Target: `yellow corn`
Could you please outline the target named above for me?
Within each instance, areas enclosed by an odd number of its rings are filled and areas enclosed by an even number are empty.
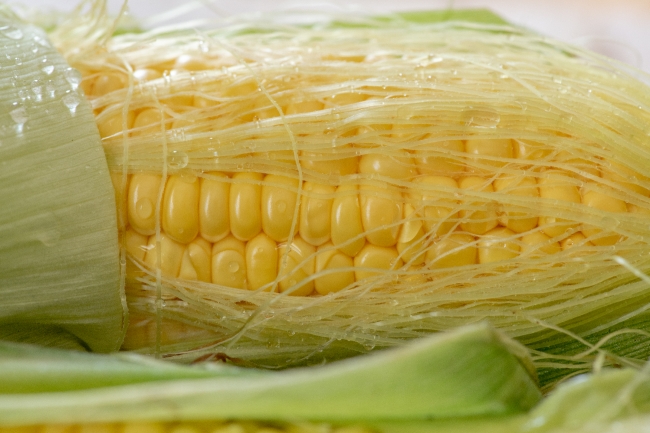
[[[604,251],[634,258],[647,249],[645,213],[650,207],[650,180],[641,173],[646,155],[629,150],[643,141],[642,122],[650,115],[588,84],[606,78],[570,63],[569,56],[549,51],[548,70],[543,74],[519,58],[525,50],[501,52],[503,42],[471,29],[457,29],[459,39],[446,49],[469,55],[464,42],[482,47],[471,61],[432,56],[426,40],[440,37],[429,29],[425,39],[415,39],[403,30],[347,30],[338,35],[303,29],[288,37],[296,46],[271,38],[263,63],[257,54],[259,40],[235,35],[233,42],[246,57],[196,39],[149,48],[109,46],[118,56],[73,58],[94,111],[113,179],[127,272],[125,278],[133,331],[127,334],[125,349],[181,353],[243,335],[242,353],[247,344],[266,346],[252,357],[265,358],[283,340],[289,354],[314,351],[332,333],[371,349],[376,332],[362,327],[392,316],[399,336],[403,317],[429,318],[425,329],[436,330],[485,316],[510,327],[511,312],[495,318],[495,305],[543,305],[544,291],[559,279],[559,269],[572,263],[598,267]],[[632,110],[638,121],[632,125],[622,114],[616,124],[609,116],[574,118],[574,113],[594,105],[584,98],[597,93],[602,110]],[[434,318],[454,306],[468,308],[445,324]],[[505,279],[513,279],[522,297],[491,292],[510,284]],[[281,333],[313,336],[313,344],[296,338],[297,349]],[[570,87],[564,88],[556,75],[564,66]],[[408,293],[414,309],[396,307]],[[364,317],[358,335],[349,317]],[[196,340],[190,343],[181,337],[191,327]],[[275,324],[278,333],[257,327],[266,322]],[[513,79],[510,61],[524,78]],[[341,43],[353,52],[341,58]],[[581,289],[580,283],[572,280],[560,283]],[[518,34],[516,43],[535,44]],[[376,40],[381,49],[369,48],[368,40]],[[460,293],[462,300],[453,302],[450,296]],[[500,63],[500,74],[488,62]],[[541,319],[553,320],[551,309]],[[540,288],[527,285],[532,278]],[[381,344],[394,344],[389,336]]]
[[[397,262],[400,258],[408,265],[415,251],[401,252],[398,240],[412,230],[412,226],[423,227],[416,248],[424,252],[457,233],[469,245],[479,246],[478,264],[515,257],[523,245],[534,249],[531,239],[542,233],[560,243],[581,234],[598,245],[611,245],[621,239],[620,235],[554,217],[551,208],[545,213],[508,204],[510,197],[525,197],[530,201],[542,197],[550,208],[554,202],[567,202],[623,214],[627,213],[627,204],[610,193],[581,188],[566,175],[543,171],[498,177],[459,176],[455,178],[430,176],[411,160],[407,163],[403,159],[390,165],[386,160],[380,164],[387,173],[394,173],[407,168],[416,174],[404,178],[416,185],[408,195],[401,186],[384,181],[358,185],[353,180],[346,180],[338,187],[305,181],[301,184],[291,177],[260,173],[208,173],[199,180],[196,176],[169,175],[162,186],[160,175],[136,173],[129,177],[126,200],[129,218],[126,228],[128,250],[138,259],[146,252],[145,262],[156,268],[155,208],[160,188],[164,191],[159,210],[163,259],[159,267],[166,276],[179,278],[180,258],[192,243],[199,242],[213,257],[221,254],[224,236],[239,244],[241,252],[235,255],[228,262],[212,261],[213,270],[206,261],[192,262],[191,266],[207,266],[207,269],[194,269],[195,274],[214,275],[213,282],[221,281],[225,286],[256,290],[263,286],[274,291],[290,290],[285,283],[278,289],[280,267],[276,266],[274,257],[290,243],[299,240],[309,252],[305,259],[311,258],[317,248],[330,258],[340,253],[350,257],[356,263],[366,263],[359,256],[365,245],[368,252],[379,246],[386,256],[395,258],[384,262],[383,269],[398,269]],[[341,267],[341,271],[329,270],[330,277],[349,282],[318,291],[304,289],[292,294],[310,295],[345,289],[359,280],[343,277],[353,270],[358,276],[367,274],[370,270]],[[460,266],[472,262],[443,260],[440,264],[429,254],[428,266],[435,268]],[[498,239],[514,243],[509,254],[491,253]],[[229,273],[250,276],[242,279],[227,277]],[[446,188],[445,195],[436,194],[437,187]],[[412,210],[407,216],[403,210],[407,207]],[[417,228],[408,240],[420,233]],[[263,265],[264,256],[269,263]]]

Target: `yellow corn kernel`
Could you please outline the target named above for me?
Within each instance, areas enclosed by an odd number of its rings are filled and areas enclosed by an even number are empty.
[[[245,251],[248,288],[250,290],[256,290],[273,282],[276,278],[278,274],[278,249],[276,243],[271,237],[264,233],[261,233],[246,243]]]
[[[479,263],[484,264],[508,260],[517,257],[520,252],[520,246],[514,238],[515,234],[513,231],[503,227],[497,227],[486,233],[478,240],[478,255]]]
[[[199,237],[188,244],[183,256],[179,273],[179,278],[187,280],[207,282],[211,282],[211,255],[212,245],[206,240]]]
[[[148,236],[139,233],[130,228],[128,228],[125,232],[124,246],[127,252],[137,260],[144,261],[147,250],[148,244]]]
[[[136,81],[140,81],[145,82],[154,80],[162,77],[162,73],[158,70],[147,68],[140,68],[142,69],[137,69],[133,72],[133,76]]]
[[[434,269],[438,269],[476,264],[478,260],[476,240],[472,235],[465,233],[450,233],[430,245],[426,253],[426,263],[429,268]]]
[[[554,160],[572,168],[569,171],[568,167],[565,172],[568,175],[575,178],[584,178],[588,176],[595,177],[599,177],[601,170],[600,164],[588,159],[578,158],[572,153],[563,149],[555,155]]]
[[[292,234],[298,233],[299,225],[295,224],[293,233],[291,231],[297,200],[297,192],[299,185],[298,179],[272,174],[265,176],[261,192],[262,222],[262,229],[270,238],[277,242],[285,242]]]
[[[581,197],[577,186],[571,180],[570,176],[563,172],[557,171],[549,171],[542,177],[537,180],[540,197],[544,199],[562,202],[577,203],[581,203]],[[553,216],[552,203],[546,210],[548,214],[539,216],[539,225],[542,231],[551,237],[560,236],[568,230],[577,226],[576,222],[572,222]]]
[[[502,167],[508,163],[502,159],[512,159],[514,154],[512,140],[508,139],[482,138],[466,139],[465,146],[465,152],[473,156],[472,159],[476,164],[476,166],[468,165],[467,170],[471,172],[482,173],[492,171],[494,167]]]
[[[419,173],[425,175],[456,177],[465,173],[465,164],[462,160],[448,156],[443,156],[451,152],[463,153],[465,144],[462,140],[446,140],[444,141],[436,142],[423,146],[417,148],[414,159]]]
[[[174,70],[195,71],[199,71],[204,70],[211,69],[209,65],[203,60],[203,58],[188,54],[182,54],[175,60],[173,68]]]
[[[341,251],[353,258],[363,247],[365,243],[364,231],[361,216],[361,210],[358,193],[358,187],[353,184],[343,184],[337,188],[335,197],[332,204],[331,223],[331,239],[333,244]]]
[[[516,159],[537,160],[548,158],[553,151],[553,148],[543,143],[529,140],[520,140],[513,140],[514,156]]]
[[[232,177],[233,183],[230,188],[230,195],[229,204],[231,232],[237,238],[244,241],[250,240],[260,232],[262,228],[261,205],[261,182],[264,176],[259,173],[245,172],[240,173],[235,173]]]
[[[124,131],[130,130],[133,126],[135,119],[135,113],[131,111],[128,111],[125,118],[122,109],[108,109],[96,118],[99,132],[101,137],[105,138],[120,134]]]
[[[92,90],[95,76],[93,77],[91,72],[79,68],[80,72],[82,72],[83,78],[79,86],[84,95],[88,97],[92,97]]]
[[[193,94],[178,90],[173,88],[168,88],[165,90],[169,90],[169,93],[164,93],[159,96],[159,100],[162,104],[170,107],[174,107],[175,110],[181,110],[185,107],[194,107],[194,98]],[[171,70],[169,74],[171,75],[178,74],[179,71],[175,70]]]
[[[227,236],[230,232],[230,213],[229,208],[231,183],[217,179],[228,179],[228,175],[217,172],[212,172],[208,174],[212,177],[201,178],[200,183],[199,214],[199,230],[202,237],[211,242],[216,242]]]
[[[479,206],[484,208],[480,210],[461,210],[460,215],[461,221],[460,225],[461,229],[475,235],[481,235],[495,228],[498,224],[496,208],[489,203],[485,204],[481,203],[473,203],[472,206]],[[480,177],[473,176],[462,178],[459,182],[459,188],[463,190],[476,191],[491,193],[495,191],[490,181]]]
[[[633,204],[629,203],[626,204],[627,207],[627,211],[631,213],[635,213],[645,215],[650,217],[650,209]]]
[[[305,241],[314,246],[319,246],[330,240],[331,234],[331,212],[335,187],[330,185],[319,184],[311,182],[304,182],[303,187],[304,195],[301,200],[300,209],[299,229],[300,237]]]
[[[299,236],[295,236],[289,246],[289,243],[280,244],[278,250],[278,266],[280,279],[279,284],[279,288],[280,292],[290,291],[290,295],[299,296],[305,296],[311,294],[314,289],[314,280],[306,280],[314,273],[315,267],[315,263],[314,254],[316,250],[314,246],[304,240]]]
[[[247,96],[258,93],[258,83],[253,79],[242,81],[236,81],[229,85],[223,89],[223,95],[226,97],[242,97]]]
[[[392,129],[392,124],[374,124],[370,125],[364,125],[357,128],[353,133],[353,135],[357,135],[362,137],[366,135],[370,135],[373,136],[383,132],[388,131]]]
[[[587,246],[585,245],[593,246],[593,244],[587,240],[586,236],[581,232],[576,232],[561,241],[560,244],[562,250],[566,250],[578,246]]]
[[[539,191],[537,187],[537,181],[532,177],[513,177],[503,176],[493,181],[494,191],[515,196],[528,197],[539,197]],[[504,226],[517,233],[523,233],[531,230],[538,226],[539,216],[531,216],[530,212],[511,211],[505,208],[499,216],[499,222]]]
[[[120,89],[126,87],[127,81],[125,75],[117,72],[108,72],[100,75],[93,82],[91,92],[90,94],[95,97],[99,97]]]
[[[254,120],[261,120],[278,117],[280,115],[278,109],[275,105],[271,104],[267,95],[262,94],[257,97],[254,102],[253,107],[255,113]]]
[[[361,218],[367,241],[374,245],[385,247],[393,246],[397,243],[402,219],[403,219],[403,199],[401,193],[396,189],[387,184],[377,185],[363,185],[359,187],[360,195],[360,200]]]
[[[360,281],[364,279],[379,275],[386,271],[399,268],[403,266],[403,261],[398,258],[398,253],[395,248],[378,246],[370,244],[366,244],[359,253],[354,257],[355,277],[356,281]]]
[[[213,244],[212,249],[212,282],[219,285],[235,288],[242,289],[246,288],[246,275],[245,244],[231,235],[229,235],[220,241]]]
[[[410,196],[417,212],[424,217],[424,226],[427,233],[436,236],[441,236],[451,231],[457,223],[458,213],[456,209],[458,201],[446,198],[441,198],[435,190],[439,189],[456,190],[459,184],[453,178],[441,176],[424,176],[419,178],[415,179],[416,187],[411,189]],[[435,191],[426,191],[430,188]]]
[[[175,118],[171,123],[171,128],[176,130],[181,129],[188,129],[197,124],[196,120],[184,118]]]
[[[627,206],[625,202],[603,192],[594,190],[588,190],[582,197],[582,203],[588,207],[610,212],[623,213],[627,213]],[[602,235],[602,229],[585,225],[582,229],[583,234],[594,244],[601,246],[614,245],[621,240],[621,235],[613,233],[608,235]]]
[[[133,127],[132,136],[149,136],[153,134],[159,133],[167,128],[165,124],[165,115],[159,108],[146,108],[138,113],[133,123]]]
[[[158,200],[162,179],[160,175],[141,173],[137,173],[132,175],[129,187],[127,207],[128,221],[132,228],[143,235],[154,235],[156,228],[156,207]]]
[[[220,102],[215,98],[205,94],[199,93],[194,95],[193,106],[197,108],[204,108],[217,106]],[[187,126],[193,122],[186,120],[186,123],[179,126]],[[176,123],[174,123],[175,128]]]
[[[159,257],[156,239],[155,235],[150,236],[147,245],[147,251],[145,255],[144,262],[152,269],[160,269],[163,276],[175,278],[178,277],[183,257],[186,247],[182,244],[175,241],[163,233],[160,236],[160,257]]]
[[[354,262],[352,258],[336,249],[331,241],[318,247],[318,251],[315,261],[315,269],[318,276],[315,280],[315,289],[318,294],[325,295],[332,292],[337,292],[349,286],[355,282],[354,268]]]
[[[650,196],[650,190],[638,183],[650,183],[650,178],[641,174],[630,168],[620,163],[613,161],[609,161],[610,167],[601,169],[601,175],[604,179],[608,179],[626,189],[641,195],[646,196]]]
[[[552,241],[550,237],[542,232],[538,231],[527,233],[521,237],[521,251],[523,254],[527,254],[533,257],[537,257],[543,254],[554,254],[560,252],[562,248],[558,242]]]
[[[391,136],[399,141],[404,142],[420,140],[428,135],[425,131],[429,125],[425,124],[419,124],[411,117],[395,121],[398,122],[392,124],[392,132]]]
[[[405,221],[401,229],[396,247],[399,254],[403,261],[413,266],[421,265],[425,260],[425,235],[423,222],[418,218],[415,210],[412,204],[406,203],[404,206]]]
[[[375,152],[365,154],[360,157],[359,164],[359,173],[371,175],[376,175],[388,177],[396,179],[412,179],[417,173],[417,169],[409,153],[405,151],[399,151],[398,155],[386,154]]]
[[[330,175],[338,175],[343,176],[357,173],[359,164],[359,156],[339,156],[345,154],[346,150],[353,147],[350,145],[343,145],[328,151],[322,151],[316,152],[302,151],[300,161],[304,170],[312,170],[319,173]]]
[[[187,244],[193,240],[199,234],[199,210],[200,184],[196,176],[173,175],[168,178],[165,188],[163,201],[162,218],[162,227],[166,234],[178,242]]]
[[[308,113],[321,110],[323,107],[323,103],[319,101],[310,101],[291,102],[288,106],[285,111],[285,115],[299,114],[304,113]]]
[[[338,107],[357,103],[362,102],[368,99],[368,96],[362,93],[354,92],[345,92],[343,93],[338,93],[333,96],[324,98],[325,106],[328,107]]]

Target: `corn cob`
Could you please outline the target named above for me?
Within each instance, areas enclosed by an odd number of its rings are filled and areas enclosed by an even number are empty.
[[[647,215],[650,209],[647,148],[650,93],[627,69],[591,54],[505,25],[381,23],[369,20],[363,26],[314,28],[242,24],[211,32],[106,36],[106,27],[72,20],[50,35],[72,66],[82,73],[81,85],[94,111],[115,190],[123,273],[131,321],[123,348],[188,360],[221,355],[277,365],[334,358],[386,346],[432,332],[486,319],[536,349],[560,353],[580,349],[582,337],[593,343],[619,328],[644,324],[647,284],[620,266],[621,261],[643,271],[648,268]],[[617,341],[619,354],[643,358],[647,341],[622,336]]]
[[[506,327],[519,323],[514,335],[540,334],[539,326],[521,325],[527,315],[565,327],[589,313],[579,309],[573,318],[560,301],[599,296],[631,278],[611,258],[615,253],[645,268],[649,183],[643,168],[646,163],[648,93],[621,74],[581,64],[603,62],[571,48],[570,55],[536,37],[517,30],[456,25],[412,28],[402,25],[378,29],[268,29],[252,34],[232,30],[203,36],[160,39],[153,45],[144,37],[110,43],[105,53],[70,61],[84,76],[82,84],[94,110],[115,186],[121,240],[128,256],[127,288],[133,324],[124,348],[182,353],[188,331],[203,345],[240,337],[245,354],[252,339],[281,354],[286,343],[258,328],[267,326],[317,337],[303,355],[332,339],[353,341],[349,351],[393,343],[400,338],[488,317]],[[596,266],[610,271],[589,276]],[[555,303],[560,310],[540,306]]]

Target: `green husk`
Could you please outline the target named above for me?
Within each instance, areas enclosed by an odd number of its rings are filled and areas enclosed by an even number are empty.
[[[625,369],[606,369],[597,373],[588,374],[577,377],[561,385],[534,408],[525,415],[519,415],[448,420],[428,422],[393,422],[372,424],[373,428],[384,433],[422,433],[426,432],[447,433],[478,431],[485,433],[596,433],[615,432],[636,433],[647,432],[650,425],[650,378],[647,365],[643,370]]]
[[[146,421],[169,422],[201,421],[196,428],[226,421],[252,429],[272,426],[275,431],[302,432],[333,432],[339,428],[381,433],[461,433],[473,431],[484,433],[568,433],[645,432],[650,424],[650,378],[646,370],[607,370],[578,377],[561,385],[551,394],[541,401],[524,348],[486,326],[474,326],[439,335],[398,348],[323,366],[280,372],[253,370],[226,365],[181,366],[132,354],[88,354],[5,343],[0,346],[0,367],[4,379],[0,386],[0,427],[64,423],[68,426],[81,423]],[[468,365],[453,360],[468,359]]]
[[[167,366],[164,362],[147,360],[135,356],[127,360],[105,355],[71,354],[36,348],[20,350],[6,346],[1,359],[0,367],[7,377],[16,379],[3,383],[0,398],[0,424],[11,425],[63,422],[67,423],[146,420],[168,421],[174,420],[241,419],[251,420],[352,422],[390,420],[415,420],[515,413],[527,410],[539,401],[541,395],[523,348],[488,326],[480,325],[440,334],[402,347],[323,366],[277,372],[246,370],[230,366],[215,369],[187,366]],[[94,372],[94,377],[86,382],[88,372]]]
[[[30,342],[45,345],[94,350],[104,352],[119,349],[125,326],[124,294],[120,287],[120,268],[113,192],[97,128],[89,105],[78,87],[81,78],[52,47],[43,31],[35,27],[21,24],[6,10],[0,8],[0,43],[4,46],[0,60],[0,215],[0,339]]]

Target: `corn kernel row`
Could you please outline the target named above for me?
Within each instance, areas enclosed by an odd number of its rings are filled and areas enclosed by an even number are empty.
[[[487,179],[476,175],[456,179],[441,176],[421,175],[413,180],[415,186],[403,193],[399,188],[384,182],[384,187],[344,184],[338,187],[306,181],[302,184],[300,200],[298,179],[271,174],[249,173],[211,173],[207,176],[171,175],[166,179],[161,206],[161,237],[158,245],[156,233],[156,204],[162,181],[161,175],[137,173],[128,177],[127,196],[122,198],[126,249],[135,258],[154,268],[159,264],[164,276],[213,283],[228,287],[253,290],[289,291],[295,295],[324,294],[350,287],[356,282],[377,274],[377,270],[401,269],[406,264],[411,270],[423,265],[430,269],[497,262],[537,251],[552,254],[577,244],[611,246],[620,240],[620,234],[601,234],[601,229],[553,217],[551,213],[539,216],[532,211],[512,210],[505,202],[506,195],[555,200],[621,213],[628,212],[628,206],[621,200],[596,190],[584,190],[567,181],[568,173],[547,172],[537,180],[533,177]],[[440,187],[461,192],[479,191],[491,195],[491,200],[463,206],[464,199],[441,198],[425,191]]]

